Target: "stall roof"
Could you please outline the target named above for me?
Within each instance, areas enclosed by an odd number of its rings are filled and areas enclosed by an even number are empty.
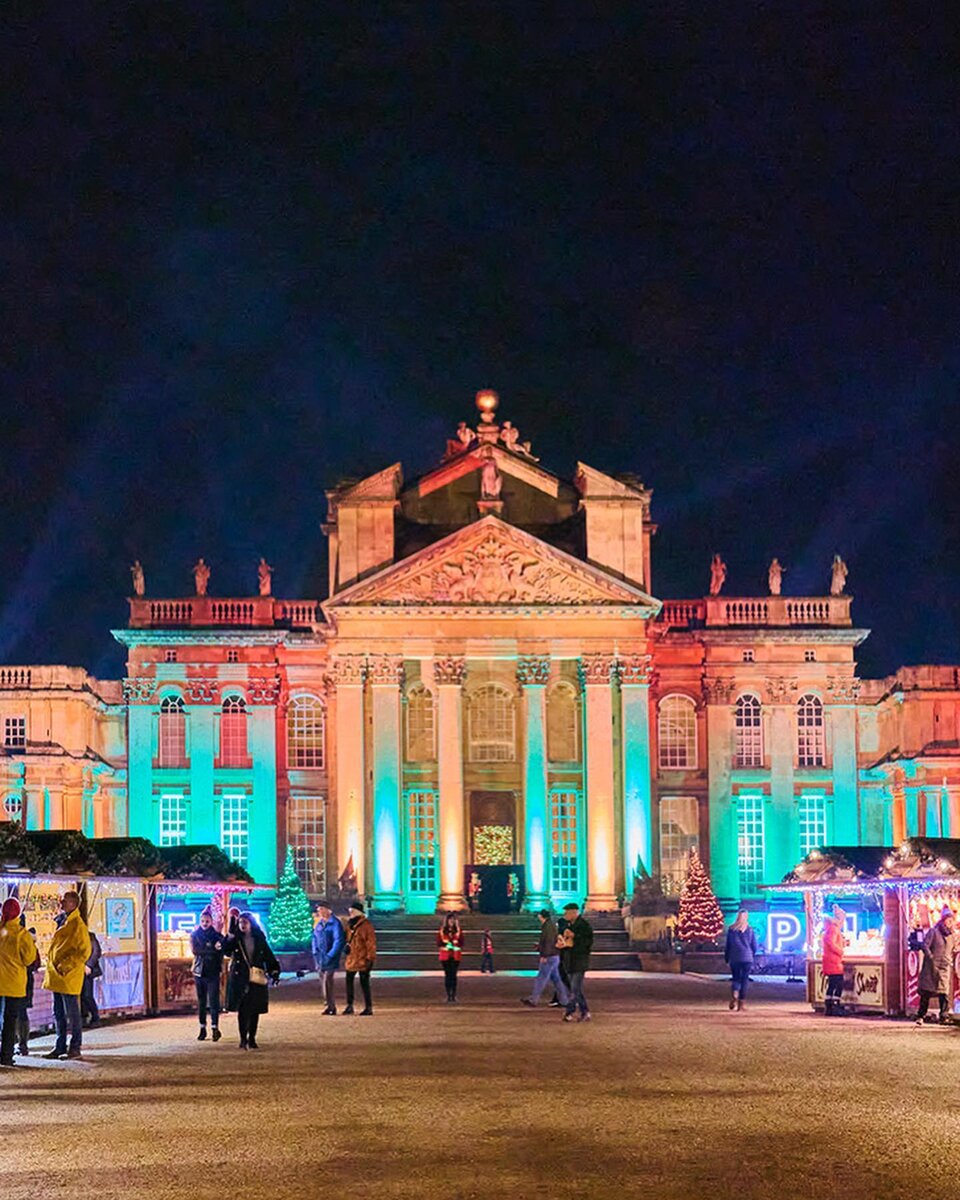
[[[810,852],[779,884],[763,885],[765,890],[795,891],[811,889],[834,890],[839,888],[855,891],[859,885],[868,884],[893,887],[902,882],[930,885],[960,884],[960,839],[908,838],[897,847],[864,846],[850,847],[826,847]]]

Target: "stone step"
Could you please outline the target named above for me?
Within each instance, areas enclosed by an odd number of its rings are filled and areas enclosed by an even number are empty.
[[[419,972],[442,970],[435,952],[381,951],[378,945],[376,964],[378,970],[399,970]],[[625,951],[601,951],[591,954],[591,972],[600,972],[610,970],[625,971],[641,971],[638,955]],[[499,952],[494,950],[494,966],[499,971],[535,971],[537,966],[536,957],[530,953]],[[479,971],[480,954],[465,951],[462,961],[462,970]]]

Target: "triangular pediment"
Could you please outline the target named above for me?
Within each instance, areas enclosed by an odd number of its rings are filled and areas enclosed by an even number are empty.
[[[559,492],[559,480],[552,474],[536,464],[534,460],[509,451],[495,444],[476,443],[469,449],[447,460],[417,481],[415,485],[419,496],[424,497],[449,485],[465,475],[483,470],[484,461],[491,460],[496,464],[498,472],[511,476],[551,497],[556,497]]]
[[[414,607],[539,606],[631,607],[649,610],[636,615],[655,615],[660,603],[638,588],[577,559],[490,514],[426,548],[333,596],[325,607],[366,606]]]

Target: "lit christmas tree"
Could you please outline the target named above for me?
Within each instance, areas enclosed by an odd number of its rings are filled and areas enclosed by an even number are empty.
[[[711,886],[709,877],[695,849],[691,849],[687,876],[680,895],[677,931],[679,938],[685,942],[714,941],[724,930],[724,918]]]
[[[292,847],[288,846],[283,870],[275,896],[271,903],[269,913],[269,929],[271,942],[275,950],[295,951],[304,949],[309,943],[313,928],[313,917],[310,903],[295,869]]]

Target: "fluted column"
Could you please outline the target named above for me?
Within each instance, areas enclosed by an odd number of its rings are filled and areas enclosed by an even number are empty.
[[[652,672],[651,655],[645,654],[622,659],[619,663],[622,719],[622,772],[624,801],[623,830],[625,890],[630,896],[634,889],[634,879],[640,866],[651,876],[655,872],[652,857],[652,809],[650,741],[649,691]]]
[[[549,900],[551,836],[548,794],[545,691],[550,669],[550,659],[544,656],[524,656],[518,660],[517,677],[522,689],[524,724],[524,753],[523,762],[526,868],[526,892],[524,906],[528,911],[536,911],[547,905]]]
[[[368,660],[368,675],[371,691],[373,738],[373,817],[374,904],[379,909],[388,911],[399,909],[403,902],[401,871],[401,754],[400,731],[400,690],[403,674],[403,661],[399,656],[383,655]]]
[[[588,892],[587,907],[593,910],[610,910],[616,906],[615,884],[616,870],[612,685],[614,674],[614,657],[608,654],[591,654],[583,657],[581,665],[586,701],[586,779]]]
[[[336,714],[336,777],[338,852],[338,876],[352,863],[359,893],[364,893],[364,748],[363,699],[365,660],[362,655],[345,655],[334,662],[334,675],[337,691]]]
[[[465,833],[462,746],[462,685],[465,673],[464,658],[447,657],[434,660],[434,675],[438,696],[438,754],[440,889],[438,907],[442,910],[460,910],[466,907],[464,892]]]

